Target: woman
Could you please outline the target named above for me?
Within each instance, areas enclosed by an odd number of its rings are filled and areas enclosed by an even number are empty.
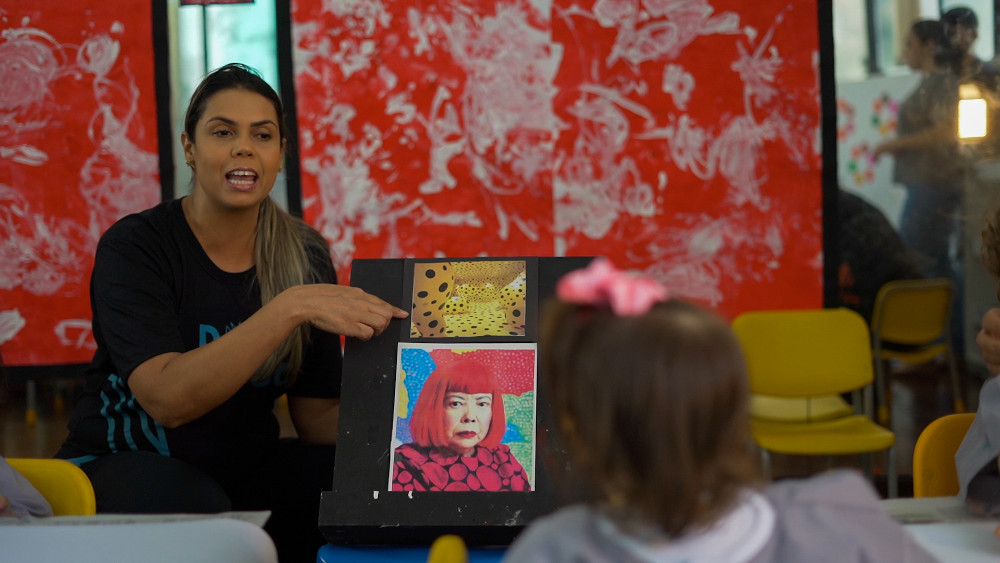
[[[56,456],[77,463],[93,482],[99,512],[218,512],[230,510],[272,510],[267,526],[283,559],[311,556],[322,542],[317,526],[319,491],[329,488],[336,439],[341,360],[339,335],[367,339],[384,331],[393,318],[405,318],[405,312],[355,288],[339,286],[326,243],[318,232],[279,209],[269,196],[282,163],[287,133],[280,99],[272,88],[248,67],[231,63],[207,75],[191,97],[181,138],[188,166],[193,170],[191,194],[119,220],[100,238],[90,287],[96,350],[70,424],[70,435]],[[279,442],[279,426],[272,412],[275,399],[285,393],[299,441]]]
[[[921,73],[921,82],[900,104],[898,120],[899,137],[879,144],[874,151],[875,158],[887,152],[895,157],[893,181],[905,185],[907,196],[900,219],[900,234],[927,277],[957,277],[957,271],[952,265],[949,247],[961,248],[959,217],[965,169],[965,165],[957,144],[955,119],[958,105],[958,82],[947,66],[954,57],[941,22],[921,19],[912,25],[905,44],[904,57],[909,67]]]
[[[410,429],[414,442],[400,446],[395,451],[392,491],[529,491],[530,487],[525,471],[506,445],[500,443],[507,426],[501,389],[494,372],[476,360],[460,358],[436,368],[425,382],[411,416]]]

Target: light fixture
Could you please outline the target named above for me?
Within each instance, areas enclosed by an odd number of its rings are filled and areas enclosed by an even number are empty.
[[[974,141],[984,138],[987,133],[987,103],[977,85],[973,84],[962,84],[959,89],[960,98],[958,109],[958,136],[961,141]]]

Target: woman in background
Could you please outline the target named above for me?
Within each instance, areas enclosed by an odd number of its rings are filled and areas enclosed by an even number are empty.
[[[900,104],[898,119],[898,137],[880,144],[874,150],[874,157],[887,153],[894,156],[893,181],[905,187],[907,195],[900,218],[900,235],[927,277],[950,277],[959,284],[959,256],[951,254],[950,249],[961,250],[961,230],[959,220],[966,166],[958,148],[956,121],[958,101],[958,81],[947,65],[955,57],[941,22],[921,19],[912,25],[907,37],[903,55],[908,66],[922,75],[919,84]]]

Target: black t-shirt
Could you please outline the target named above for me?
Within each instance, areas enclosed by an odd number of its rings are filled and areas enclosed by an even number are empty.
[[[279,427],[273,412],[274,400],[283,393],[298,396],[325,398],[339,397],[342,361],[339,336],[312,328],[301,370],[291,387],[282,369],[266,380],[246,383],[233,397],[200,418],[173,429],[163,427],[143,410],[127,385],[127,377],[139,364],[162,353],[189,351],[214,340],[241,323],[260,308],[260,296],[254,269],[232,274],[217,268],[201,247],[186,221],[179,198],[121,219],[102,236],[97,249],[91,284],[92,327],[97,349],[87,373],[87,383],[71,418],[69,436],[57,456],[81,463],[94,457],[121,451],[147,450],[182,459],[213,473],[239,467],[256,458],[278,441]],[[336,284],[336,274],[329,255],[309,256],[315,279]]]

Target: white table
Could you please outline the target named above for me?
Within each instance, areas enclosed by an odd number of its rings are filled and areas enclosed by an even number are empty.
[[[915,498],[889,499],[881,502],[887,513],[901,522],[921,545],[943,562],[980,563],[1000,561],[1000,538],[994,533],[1000,523],[1000,519],[989,519],[976,517],[968,512],[962,500],[956,497]]]

